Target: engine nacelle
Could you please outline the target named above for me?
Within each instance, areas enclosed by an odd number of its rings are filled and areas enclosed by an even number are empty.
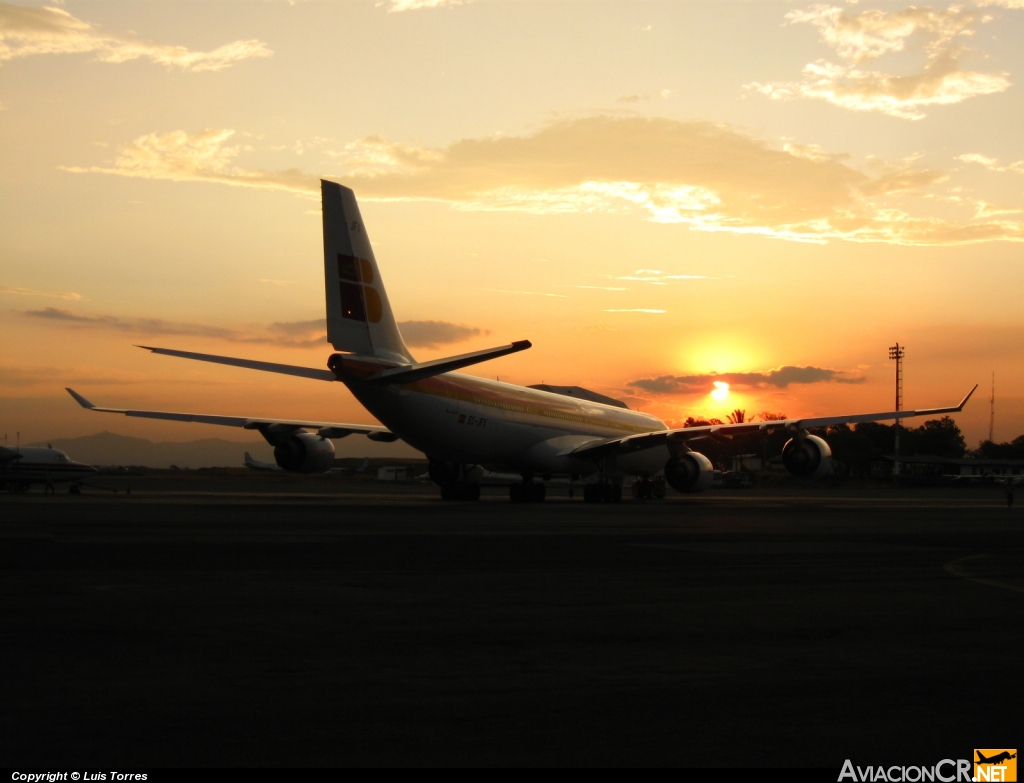
[[[782,458],[784,466],[788,472],[801,478],[820,478],[826,475],[831,471],[832,463],[832,452],[827,442],[816,436],[808,435],[802,439],[793,438],[786,443],[783,449]]]
[[[277,444],[274,449],[274,456],[277,463],[283,470],[300,473],[324,473],[332,467],[336,450],[331,441],[316,434],[303,432],[289,436]]]
[[[676,458],[670,459],[666,464],[664,470],[666,482],[676,491],[684,493],[698,493],[710,488],[712,484],[714,472],[713,465],[706,456],[698,452],[687,452]]]

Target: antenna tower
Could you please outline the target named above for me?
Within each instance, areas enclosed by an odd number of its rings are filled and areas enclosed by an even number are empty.
[[[895,382],[895,411],[902,411],[903,393],[902,362],[905,352],[905,348],[897,343],[889,348],[889,358],[896,361]],[[900,474],[899,451],[900,418],[896,418],[894,432],[894,452],[893,472],[894,478]]]
[[[995,395],[994,372],[993,370],[992,377],[992,383],[990,401],[990,421],[988,439],[990,442],[994,442],[994,411]]]

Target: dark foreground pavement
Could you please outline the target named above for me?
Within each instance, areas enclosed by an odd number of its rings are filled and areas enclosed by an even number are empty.
[[[19,766],[475,764],[672,764],[692,766],[829,766],[837,770],[846,757],[859,764],[932,764],[943,758],[967,758],[974,747],[1020,746],[1024,623],[1024,511],[999,507],[997,492],[940,498],[706,498],[600,508],[567,501],[516,507],[492,498],[477,504],[444,504],[408,490],[393,500],[372,496],[268,496],[0,497],[0,679],[0,758]]]

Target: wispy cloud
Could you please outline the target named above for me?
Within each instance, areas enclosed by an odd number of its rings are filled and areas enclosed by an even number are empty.
[[[24,311],[23,316],[61,324],[70,328],[104,330],[139,336],[169,335],[198,337],[245,344],[268,344],[295,347],[328,347],[324,318],[265,324],[251,324],[235,327],[151,318],[126,318],[118,316],[77,313],[68,309],[48,307],[43,309]],[[398,323],[399,329],[410,347],[434,347],[463,341],[489,332],[483,329],[444,321],[420,321],[413,320]]]
[[[809,24],[817,28],[822,40],[836,52],[842,63],[818,60],[805,66],[801,82],[750,83],[746,88],[774,99],[807,98],[822,99],[844,108],[859,111],[876,111],[911,120],[923,119],[925,107],[959,103],[972,97],[1001,92],[1009,88],[1010,82],[1006,73],[984,73],[965,69],[962,63],[970,51],[962,42],[975,33],[977,25],[986,20],[957,5],[942,11],[912,6],[902,11],[886,12],[874,9],[852,12],[844,8],[818,4],[807,10],[794,10],[785,15],[789,24]],[[865,64],[887,55],[901,54],[922,40],[925,59],[918,72],[900,75],[864,68]]]
[[[1010,172],[1024,174],[1024,160],[1018,161],[1004,166],[1000,164],[999,159],[988,157],[980,154],[972,153],[958,156],[957,159],[963,162],[978,164],[989,170],[997,172]]]
[[[178,131],[159,134],[153,133],[138,138],[120,150],[113,166],[61,167],[71,173],[100,173],[160,180],[213,182],[235,186],[252,187],[310,194],[317,193],[319,186],[318,178],[296,169],[273,171],[243,169],[232,164],[234,160],[245,148],[241,145],[229,145],[229,141],[236,133],[232,129],[213,129],[194,134]]]
[[[631,289],[625,287],[602,286],[586,285],[556,284],[555,287],[566,287],[592,290],[615,291],[627,291]]]
[[[80,294],[72,292],[52,292],[20,287],[0,285],[0,293],[14,294],[18,295],[48,297],[72,301],[77,301],[82,299]]]
[[[558,298],[569,298],[565,295],[552,293],[518,290],[496,289],[484,288],[483,291],[523,295],[540,296]]]
[[[667,312],[666,310],[662,309],[636,308],[632,308],[630,309],[607,309],[603,312],[614,313],[634,313],[657,314],[663,314]]]
[[[81,314],[68,309],[48,307],[43,309],[25,311],[24,315],[31,318],[61,323],[69,327],[98,329],[136,335],[175,335],[192,336],[247,343],[276,343],[292,345],[307,345],[315,342],[307,336],[314,323],[324,332],[323,321],[299,322],[292,324],[273,324],[262,330],[246,330],[199,323],[175,321],[156,318],[126,318],[110,315]],[[317,343],[323,343],[322,337]]]
[[[126,36],[102,32],[96,26],[75,17],[62,9],[50,7],[34,8],[0,2],[0,62],[36,55],[90,53],[101,62],[120,63],[138,59],[148,59],[157,63],[192,71],[219,71],[245,59],[272,56],[272,51],[259,40],[234,41],[209,52],[191,51],[185,47],[140,41]]]
[[[646,283],[654,285],[665,286],[677,281],[690,280],[696,280],[713,279],[703,275],[677,274],[666,274],[660,270],[644,269],[638,269],[632,275],[617,276],[612,279],[625,281]]]
[[[406,11],[444,7],[450,7],[469,3],[473,0],[389,0],[388,13],[397,13]]]
[[[654,394],[680,394],[709,393],[713,388],[714,382],[724,382],[736,388],[785,388],[794,384],[837,383],[855,384],[864,382],[864,378],[857,374],[831,369],[808,366],[782,366],[771,370],[733,373],[711,373],[679,376],[667,375],[628,382],[628,386]]]
[[[112,370],[108,368],[78,367],[55,367],[15,365],[0,365],[0,387],[17,388],[40,386],[52,386],[61,387],[71,384],[118,385],[140,383],[147,379],[143,373]]]
[[[488,330],[444,321],[428,320],[411,320],[399,323],[399,329],[406,344],[411,347],[420,347],[433,348],[443,345],[466,341],[473,337],[490,334]]]
[[[636,103],[651,100],[655,98],[668,98],[672,91],[668,89],[664,89],[654,93],[641,93],[624,96],[617,98],[615,102],[622,103]]]
[[[936,213],[935,189],[948,175],[906,161],[877,167],[878,175],[859,170],[842,156],[790,143],[782,149],[719,124],[599,115],[556,122],[530,135],[464,139],[443,148],[416,148],[375,137],[347,145],[336,160],[350,171],[340,179],[364,200],[395,201],[433,200],[461,210],[523,212],[540,215],[575,213],[640,214],[655,222],[681,225],[700,231],[759,235],[801,242],[826,242],[833,239],[912,245],[951,245],[997,240],[1024,241],[1024,223],[971,213],[956,221],[948,210]],[[316,195],[319,177],[299,170],[268,171],[239,166],[239,158],[253,150],[233,141],[234,130],[213,130],[193,135],[181,131],[140,137],[120,151],[112,167],[68,167],[68,171],[183,181],[203,181]],[[964,199],[946,201],[967,206]]]

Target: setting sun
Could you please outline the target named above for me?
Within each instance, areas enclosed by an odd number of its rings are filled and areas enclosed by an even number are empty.
[[[727,399],[729,395],[729,384],[721,381],[713,381],[714,388],[711,393],[712,398],[718,401],[723,401]]]

